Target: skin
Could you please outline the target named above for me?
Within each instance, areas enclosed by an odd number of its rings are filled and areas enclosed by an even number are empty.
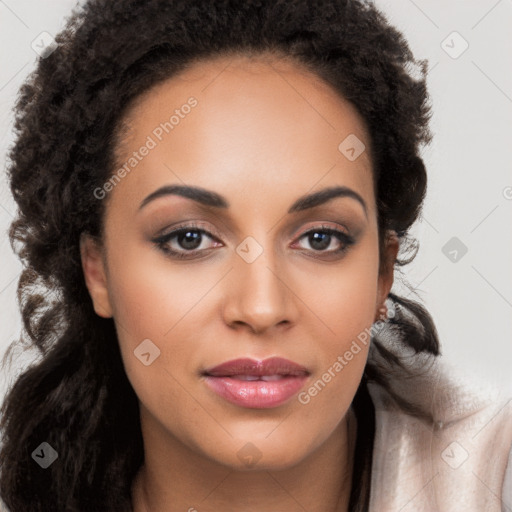
[[[289,61],[260,57],[219,58],[197,64],[143,94],[125,115],[129,129],[117,151],[120,165],[142,146],[154,129],[193,95],[199,103],[108,193],[102,244],[83,234],[81,248],[84,275],[97,315],[114,318],[126,373],[139,399],[146,462],[133,483],[134,512],[215,511],[347,511],[351,480],[351,468],[356,425],[350,406],[365,367],[368,346],[361,346],[361,351],[306,405],[295,397],[272,409],[247,409],[229,403],[208,389],[201,374],[204,369],[235,358],[281,356],[301,364],[311,372],[303,391],[309,389],[375,320],[393,282],[393,264],[399,247],[395,236],[387,241],[385,262],[379,262],[376,202],[369,150],[371,143],[364,122],[353,106],[315,76]],[[214,236],[204,236],[196,258],[177,260],[164,253],[152,240],[160,234],[192,221]],[[226,210],[202,206],[190,199],[173,195],[159,197],[140,209],[141,201],[158,188],[169,184],[194,185],[222,194],[231,205]],[[363,198],[367,211],[352,197],[338,197],[311,209],[288,214],[288,207],[302,195],[333,186],[347,186]],[[340,255],[332,252],[344,244],[333,236],[326,249],[316,250],[304,233],[325,226],[353,235],[356,242]],[[351,162],[337,148],[349,134],[355,134],[367,147],[360,157]],[[160,356],[146,367],[133,353],[143,339],[149,339],[161,350]],[[263,253],[250,264],[240,257],[235,248],[249,235],[262,247]],[[258,461],[250,468],[237,454],[248,442]],[[167,244],[184,253],[176,238]]]

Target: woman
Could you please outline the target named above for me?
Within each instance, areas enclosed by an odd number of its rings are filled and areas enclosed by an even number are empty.
[[[17,140],[11,152],[10,185],[20,213],[10,230],[12,245],[27,266],[18,285],[27,342],[40,349],[42,358],[17,379],[3,406],[0,495],[9,511],[115,511],[242,510],[246,511],[497,510],[507,507],[506,467],[512,438],[509,405],[473,395],[451,381],[437,361],[440,346],[432,318],[420,304],[392,293],[394,267],[412,260],[409,230],[419,214],[426,189],[426,172],[418,150],[430,140],[428,98],[425,83],[426,63],[415,61],[404,39],[371,4],[355,1],[119,1],[91,0],[76,12],[22,90],[17,106]],[[414,66],[422,72],[419,81],[409,73]]]

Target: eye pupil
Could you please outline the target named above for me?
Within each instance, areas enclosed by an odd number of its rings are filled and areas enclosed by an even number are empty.
[[[317,250],[321,250],[326,248],[329,246],[331,239],[331,235],[327,233],[314,232],[309,235],[309,241],[312,247]]]
[[[196,249],[200,245],[201,241],[201,235],[198,231],[194,231],[188,230],[188,231],[180,233],[177,237],[178,242],[180,246],[184,249]]]

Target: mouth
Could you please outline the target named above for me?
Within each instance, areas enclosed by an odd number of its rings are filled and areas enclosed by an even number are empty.
[[[311,373],[305,367],[283,358],[274,357],[261,361],[250,359],[238,359],[229,361],[208,369],[203,372],[204,381],[208,388],[216,394],[234,405],[249,408],[269,408],[276,407],[286,402],[301,389]]]

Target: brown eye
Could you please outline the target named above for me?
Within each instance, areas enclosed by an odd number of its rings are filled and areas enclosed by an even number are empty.
[[[308,231],[299,237],[299,241],[305,239],[310,248],[314,251],[329,254],[335,254],[343,252],[349,248],[355,241],[351,236],[341,231],[331,228],[317,228]],[[334,245],[334,249],[325,250]],[[303,248],[308,249],[308,247],[302,247]]]
[[[311,229],[299,237],[295,245],[298,245],[300,249],[310,253],[313,257],[318,258],[341,257],[355,242],[355,238],[337,229],[322,226],[322,227]]]
[[[201,245],[203,234],[197,230],[186,230],[188,231],[183,231],[176,235],[175,235],[177,243],[182,249],[192,250],[196,249]]]
[[[180,227],[158,237],[152,241],[165,253],[172,257],[181,258],[192,258],[198,256],[198,253],[205,252],[214,247],[222,244],[211,234],[204,229],[190,225]]]

